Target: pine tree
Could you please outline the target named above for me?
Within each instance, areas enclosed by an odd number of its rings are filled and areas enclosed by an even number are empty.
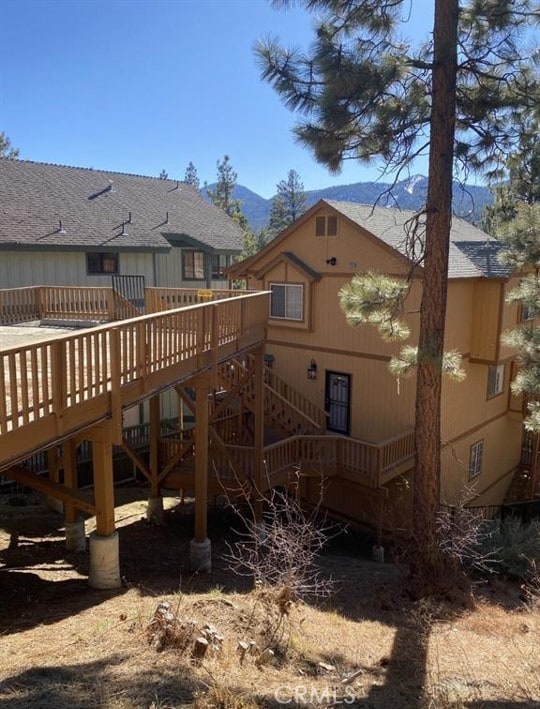
[[[307,200],[303,184],[296,170],[290,169],[286,180],[282,180],[276,185],[277,193],[273,199],[272,204],[268,227],[271,233],[275,236],[296,220],[307,209]]]
[[[533,204],[540,201],[540,142],[538,138],[540,127],[539,120],[533,115],[525,114],[522,124],[520,139],[517,150],[507,159],[507,181],[496,186],[493,192],[493,203],[486,207],[482,220],[482,226],[490,234],[497,236],[503,226],[517,217],[517,208],[520,203]]]
[[[217,160],[217,179],[216,184],[213,190],[207,188],[207,193],[214,205],[223,210],[226,214],[237,222],[244,230],[248,229],[248,223],[246,218],[241,209],[241,202],[234,197],[237,181],[237,174],[234,170],[230,161],[230,157],[226,154],[222,161]]]
[[[485,221],[491,233],[503,243],[500,260],[522,274],[517,286],[508,295],[508,302],[517,302],[525,316],[517,327],[503,335],[505,343],[517,351],[517,359],[520,369],[512,385],[513,392],[527,397],[528,414],[524,422],[526,428],[540,434],[540,329],[533,320],[540,317],[540,147],[538,143],[538,123],[532,119],[525,124],[527,128],[519,144],[519,150],[508,159],[508,181],[496,189],[494,203],[488,209]]]
[[[185,173],[184,182],[192,185],[197,189],[201,188],[200,187],[200,182],[196,168],[192,161],[190,161],[186,169]]]
[[[11,159],[17,159],[19,155],[19,149],[13,147],[9,138],[4,132],[0,132],[0,157]]]
[[[163,179],[164,180],[168,179],[168,172],[164,169],[162,169],[159,175],[159,179]]]
[[[423,278],[419,341],[415,356],[417,379],[415,423],[415,469],[413,483],[413,539],[417,550],[411,566],[412,580],[423,588],[445,582],[445,567],[437,538],[436,518],[440,475],[440,414],[449,245],[452,210],[452,180],[455,161],[464,171],[481,170],[490,176],[496,174],[500,160],[511,150],[520,131],[518,116],[525,106],[539,104],[538,83],[530,60],[520,42],[520,30],[528,20],[537,19],[528,0],[434,0],[433,38],[417,48],[399,38],[398,27],[408,12],[408,0],[303,0],[303,4],[323,17],[317,23],[315,44],[310,54],[287,50],[274,40],[259,42],[256,51],[264,76],[282,97],[286,105],[304,116],[295,129],[296,137],[313,151],[316,159],[336,173],[346,158],[367,162],[379,157],[397,176],[428,148],[428,195],[423,213],[425,230],[422,260]],[[410,351],[403,358],[411,360]],[[274,4],[290,4],[283,0]]]
[[[206,188],[207,193],[214,205],[221,209],[240,226],[244,233],[242,257],[246,258],[254,254],[258,249],[257,239],[241,209],[241,201],[234,197],[237,179],[237,174],[231,165],[229,156],[225,155],[222,161],[217,160],[217,179],[216,184],[213,190]]]

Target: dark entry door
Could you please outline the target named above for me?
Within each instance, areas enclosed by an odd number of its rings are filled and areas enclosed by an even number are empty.
[[[350,424],[350,375],[331,371],[326,371],[326,393],[325,397],[326,405],[326,410],[328,414],[327,425],[327,430],[347,435],[349,434]]]

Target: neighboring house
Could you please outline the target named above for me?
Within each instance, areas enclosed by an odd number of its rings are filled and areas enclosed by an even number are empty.
[[[0,289],[32,285],[110,286],[112,274],[144,276],[146,286],[203,288],[224,285],[224,270],[242,250],[243,238],[241,229],[219,209],[205,202],[194,187],[181,182],[99,170],[0,158]]]
[[[410,430],[414,427],[415,376],[398,380],[389,372],[388,362],[402,345],[385,343],[373,326],[350,327],[340,309],[337,292],[355,273],[373,271],[405,277],[411,272],[411,262],[405,255],[405,226],[414,213],[322,199],[259,253],[229,268],[230,279],[246,278],[249,288],[271,290],[272,296],[265,357],[276,373],[327,411],[327,431],[378,444],[395,438],[395,446],[410,445]],[[461,384],[447,380],[443,383],[442,414],[442,473],[440,497],[443,503],[455,503],[464,496],[473,505],[492,505],[502,503],[519,462],[522,440],[522,404],[510,392],[514,356],[501,342],[501,333],[526,316],[516,305],[507,305],[504,299],[513,279],[497,260],[498,243],[464,220],[454,218],[451,237],[445,348],[460,351],[467,377]],[[404,313],[411,328],[410,344],[417,342],[423,269],[416,267]],[[335,491],[333,508],[355,517],[354,487]],[[395,471],[406,488],[413,461],[410,454],[407,463]]]
[[[126,286],[139,304],[144,297],[142,287],[224,288],[227,284],[225,269],[242,252],[243,233],[239,226],[221,210],[205,201],[195,187],[178,181],[91,169],[0,158],[0,289],[39,285],[76,286],[111,286],[113,276],[138,276],[136,289]],[[175,417],[178,413],[176,396],[168,394],[162,402],[163,417]],[[148,413],[136,409],[123,414],[126,425],[147,421]]]

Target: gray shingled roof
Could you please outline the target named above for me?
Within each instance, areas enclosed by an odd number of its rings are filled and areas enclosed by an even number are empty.
[[[452,222],[448,277],[452,278],[475,277],[508,277],[512,270],[498,263],[496,257],[501,245],[485,233],[465,220],[454,217]],[[399,252],[405,255],[406,225],[416,214],[412,211],[370,206],[356,203],[330,200],[323,200],[330,206],[362,227]]]
[[[185,236],[190,244],[197,244],[221,251],[241,252],[243,241],[242,230],[222,211],[204,201],[196,188],[181,182],[121,173],[0,158],[0,248],[29,248],[133,250],[167,250],[171,247],[167,238],[182,240]],[[122,222],[126,226],[122,235]]]

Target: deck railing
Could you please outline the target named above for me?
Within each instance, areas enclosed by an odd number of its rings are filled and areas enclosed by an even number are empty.
[[[405,459],[401,455],[400,449],[394,445],[398,437],[387,442],[376,444],[336,435],[300,435],[287,438],[265,447],[263,453],[264,461],[263,488],[273,485],[279,477],[296,471],[324,476],[345,476],[371,488],[377,488],[387,482],[400,464],[412,459],[412,455]],[[210,450],[210,470],[226,479],[237,477],[241,483],[253,476],[254,464],[254,447],[228,444],[223,448],[211,445]],[[193,449],[186,446],[184,441],[177,439],[162,439],[160,444],[164,455],[164,460],[169,460],[183,448],[187,458],[193,458]],[[178,458],[176,465],[181,466],[183,458]],[[391,451],[396,453],[396,458],[392,460]],[[410,434],[406,433],[402,437],[405,441]]]
[[[146,289],[146,308],[147,312],[159,312],[202,303],[212,301],[226,299],[235,297],[253,292],[244,290],[206,289],[171,288],[155,287],[150,287]]]
[[[40,287],[25,287],[12,289],[0,290],[0,324],[12,324],[32,321],[40,319]]]
[[[247,295],[141,317],[89,329],[61,338],[0,351],[0,437],[20,430],[22,443],[22,428],[46,420],[49,439],[103,417],[118,415],[122,407],[131,405],[147,396],[149,391],[165,388],[193,372],[217,364],[220,356],[229,356],[243,347],[262,341],[268,314],[268,293],[253,292]],[[5,444],[0,451],[0,462],[8,458]],[[33,434],[29,431],[26,442],[30,446]]]
[[[54,286],[34,286],[32,287],[0,290],[0,324],[11,324],[42,320],[89,322],[107,322],[135,317],[141,313],[128,301],[110,287]],[[152,313],[231,298],[252,293],[254,291],[227,290],[223,289],[213,290],[177,288],[153,288],[146,288],[146,313]]]

